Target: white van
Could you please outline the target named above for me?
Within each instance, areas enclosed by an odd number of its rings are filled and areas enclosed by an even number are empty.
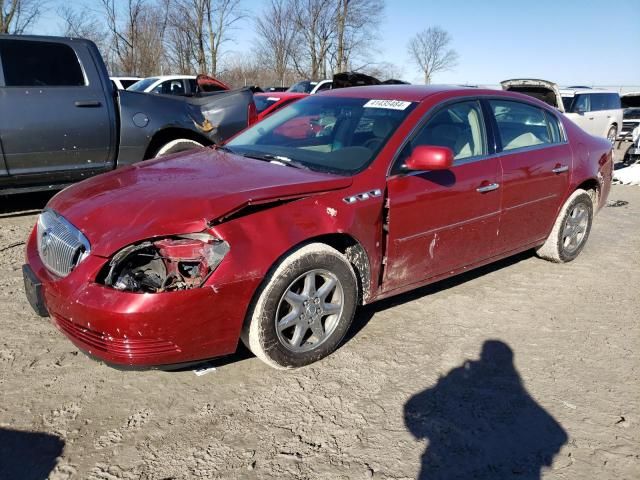
[[[617,92],[583,87],[573,87],[560,90],[555,83],[543,80],[533,79],[514,79],[501,82],[502,88],[509,91],[515,91],[535,97],[557,108],[584,130],[593,135],[608,138],[613,144],[623,124],[623,111],[621,107],[620,97]]]

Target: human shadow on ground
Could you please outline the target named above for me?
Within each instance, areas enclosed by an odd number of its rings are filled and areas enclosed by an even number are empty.
[[[542,467],[551,465],[553,458],[569,438],[560,424],[529,395],[513,363],[513,352],[507,344],[497,340],[488,340],[483,345],[480,360],[468,360],[439,379],[436,385],[415,395],[404,405],[405,425],[415,438],[429,440],[422,458],[419,480],[448,480],[465,479],[492,480],[503,479],[540,480]]]
[[[34,432],[11,430],[0,428],[0,479],[45,480],[56,466],[58,458],[63,453],[64,441],[56,435]]]

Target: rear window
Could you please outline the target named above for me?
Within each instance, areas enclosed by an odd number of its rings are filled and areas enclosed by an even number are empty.
[[[258,115],[274,104],[279,101],[279,98],[274,97],[260,96],[255,95],[254,98],[254,102],[256,105]]]
[[[0,53],[6,86],[27,87],[68,86],[85,86],[85,79],[79,61],[73,49],[67,45],[47,42],[12,40],[0,40]]]

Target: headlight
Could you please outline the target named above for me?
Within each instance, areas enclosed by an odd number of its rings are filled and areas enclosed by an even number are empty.
[[[636,143],[640,137],[640,127],[636,127],[633,131],[632,133],[632,137],[633,143]]]
[[[206,234],[190,234],[149,241],[129,246],[117,253],[108,264],[104,277],[104,284],[119,290],[143,293],[156,293],[201,287],[222,261],[231,248],[228,243]]]

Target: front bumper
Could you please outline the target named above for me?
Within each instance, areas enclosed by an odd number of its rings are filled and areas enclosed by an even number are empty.
[[[246,310],[260,279],[248,279],[232,283],[158,294],[143,294],[123,292],[92,282],[108,259],[90,255],[66,278],[55,277],[44,267],[37,253],[35,234],[32,232],[27,245],[26,256],[28,267],[39,287],[44,306],[55,326],[79,348],[93,357],[118,366],[127,367],[153,367],[202,360],[233,353],[236,349]]]

